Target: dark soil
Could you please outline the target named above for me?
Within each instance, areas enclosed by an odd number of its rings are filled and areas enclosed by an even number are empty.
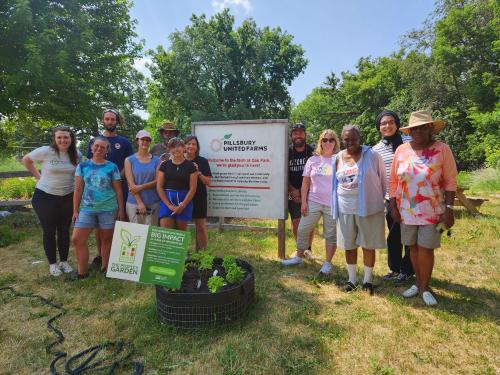
[[[209,278],[213,275],[215,270],[219,271],[216,275],[225,278],[226,272],[222,265],[222,258],[215,258],[214,263],[213,269],[209,271],[205,270],[200,272],[197,268],[188,267],[185,271],[180,289],[175,292],[182,293],[210,293],[207,283]],[[218,291],[226,290],[234,287],[234,284],[228,284],[224,286]],[[245,272],[245,279],[248,273],[247,269],[243,267],[242,268]],[[198,282],[201,278],[201,284],[198,289]],[[242,266],[237,262],[240,267]]]

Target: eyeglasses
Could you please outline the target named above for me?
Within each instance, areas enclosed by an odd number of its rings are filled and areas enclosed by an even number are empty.
[[[395,125],[396,124],[394,120],[388,120],[390,121],[385,121],[380,123],[380,126],[393,125]]]
[[[328,143],[327,142],[331,143],[335,143],[335,139],[333,138],[322,138],[322,140],[320,140],[324,143]]]

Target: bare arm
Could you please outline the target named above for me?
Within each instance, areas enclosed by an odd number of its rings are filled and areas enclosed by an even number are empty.
[[[39,172],[35,166],[33,160],[26,155],[22,158],[22,163],[29,172],[38,180],[42,177],[41,176]]]
[[[164,182],[164,174],[162,171],[158,170],[157,169],[156,189],[159,196],[162,202],[172,211],[176,208],[167,198],[167,197],[163,188]]]
[[[125,220],[126,215],[125,214],[123,199],[123,196],[121,186],[121,180],[113,180],[112,184],[114,191],[115,191],[118,205],[118,212],[117,219],[121,221]]]
[[[73,199],[73,216],[72,218],[73,222],[76,222],[79,212],[79,208],[80,206],[83,193],[84,183],[83,178],[79,176],[75,176],[75,185]]]
[[[189,188],[188,192],[186,196],[182,202],[181,201],[178,207],[174,210],[175,214],[178,214],[182,212],[192,199],[196,191],[198,175],[198,172],[194,172],[190,174]]]
[[[308,205],[307,201],[308,193],[310,188],[311,178],[306,176],[304,176],[302,181],[301,190],[300,188],[301,194],[301,213],[303,216],[307,216],[308,212]]]

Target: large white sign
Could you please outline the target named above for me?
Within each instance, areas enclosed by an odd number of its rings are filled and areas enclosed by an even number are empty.
[[[220,216],[229,217],[286,219],[288,138],[288,120],[249,120],[244,121],[200,122],[193,123],[192,128],[199,140],[202,156],[208,159],[212,173],[212,179],[211,184],[208,188],[208,215],[216,217]]]

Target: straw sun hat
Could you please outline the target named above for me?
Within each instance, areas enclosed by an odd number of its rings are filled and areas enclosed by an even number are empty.
[[[436,134],[440,132],[444,128],[445,124],[443,120],[434,120],[431,115],[428,111],[415,111],[417,112],[412,112],[410,116],[408,125],[405,127],[401,127],[400,129],[404,134],[409,134],[410,128],[417,127],[422,125],[431,123],[434,125],[434,129],[433,133]]]

